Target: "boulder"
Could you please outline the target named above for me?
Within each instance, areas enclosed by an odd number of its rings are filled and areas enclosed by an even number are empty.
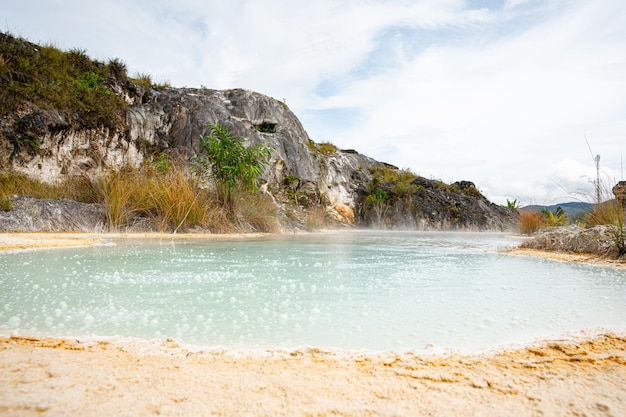
[[[28,196],[17,196],[11,199],[11,210],[7,211],[0,210],[0,232],[99,232],[104,230],[106,223],[106,216],[103,206],[95,204],[80,203],[72,200],[54,199],[38,199]]]
[[[616,258],[620,255],[619,250],[616,244],[616,230],[612,226],[602,225],[589,228],[585,228],[575,225],[571,225],[566,227],[561,227],[540,233],[531,239],[524,242],[519,246],[523,248],[556,251],[576,253],[584,253]]]

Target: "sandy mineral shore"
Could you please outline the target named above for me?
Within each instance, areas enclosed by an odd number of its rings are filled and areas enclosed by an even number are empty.
[[[523,349],[476,355],[440,355],[381,353],[336,352],[314,349],[288,351],[247,352],[189,349],[171,340],[146,348],[141,342],[89,341],[18,337],[0,338],[0,415],[17,416],[312,416],[625,416],[626,410],[626,337],[613,334],[606,334],[587,339],[547,342]]]
[[[470,355],[457,354],[345,352],[314,348],[289,351],[242,351],[184,346],[171,339],[166,342],[110,339],[57,339],[41,337],[0,336],[0,416],[156,416],[445,416],[626,416],[626,334],[604,333],[586,337],[542,342],[529,347]],[[126,237],[121,235],[14,233],[0,235],[0,250],[93,245],[104,239]],[[525,256],[548,256],[537,251],[516,253]],[[136,237],[157,237],[152,235],[132,235]]]
[[[626,268],[626,262],[619,260],[611,259],[593,254],[579,253],[571,253],[534,249],[520,248],[516,248],[503,253],[516,256],[522,256],[539,257],[564,262],[584,263],[597,265],[610,266],[621,268]]]

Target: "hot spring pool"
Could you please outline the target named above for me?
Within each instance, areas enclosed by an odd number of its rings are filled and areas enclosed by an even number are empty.
[[[589,330],[605,329],[623,331],[626,327],[626,270],[511,256],[495,252],[519,244],[519,240],[500,234],[474,233],[384,232],[359,231],[323,234],[211,240],[204,239],[114,240],[107,245],[84,248],[39,250],[0,254],[0,334],[18,333],[31,335],[160,338],[171,338],[190,344],[250,349],[294,348],[304,346],[347,349],[392,350],[420,350],[429,345],[458,350],[485,349]]]

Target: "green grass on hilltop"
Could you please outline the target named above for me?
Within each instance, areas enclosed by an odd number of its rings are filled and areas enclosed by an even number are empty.
[[[26,110],[31,106],[58,111],[69,120],[77,123],[82,127],[92,127],[97,125],[114,126],[120,121],[127,104],[121,93],[132,89],[132,82],[128,76],[125,63],[118,59],[109,60],[106,64],[89,58],[85,50],[73,49],[66,52],[51,46],[40,46],[5,33],[0,33],[0,79],[2,83],[0,90],[0,117],[5,117],[11,113],[20,110]]]

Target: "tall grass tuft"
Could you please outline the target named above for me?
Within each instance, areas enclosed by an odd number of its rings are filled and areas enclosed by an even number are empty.
[[[619,216],[619,208],[616,200],[612,200],[597,204],[594,205],[592,211],[584,216],[583,223],[588,227],[592,227],[597,225],[616,224]]]
[[[108,228],[116,230],[127,224],[131,216],[135,210],[132,206],[131,202],[136,194],[136,190],[141,190],[141,184],[137,184],[134,180],[135,174],[133,170],[121,170],[110,174],[102,179],[99,184],[99,191],[104,205],[107,218]]]
[[[207,213],[209,206],[209,200],[208,193],[200,188],[196,179],[187,176],[179,165],[173,165],[168,171],[150,178],[146,178],[148,195],[142,198],[144,205],[140,207],[141,211],[152,215],[157,226],[160,231],[174,230],[174,232],[195,226],[204,225],[207,219]]]
[[[591,227],[599,225],[607,225],[609,228],[609,232],[618,251],[618,258],[626,254],[626,231],[624,228],[624,213],[623,209],[619,204],[617,200],[613,199],[599,204],[594,205],[592,212],[584,216],[584,225],[587,227]]]
[[[521,211],[519,221],[519,229],[521,233],[525,234],[530,235],[546,227],[546,219],[544,215],[540,212],[530,211]]]
[[[66,179],[60,183],[52,184],[33,179],[24,174],[13,171],[0,172],[0,196],[7,198],[11,195],[28,195],[39,199],[48,198],[55,199],[57,198],[70,199],[81,202],[89,203],[98,202],[99,197],[95,187],[91,180],[87,176],[71,177]]]
[[[234,199],[235,203],[234,211],[236,220],[240,229],[244,231],[267,232],[271,233],[280,231],[280,223],[277,216],[278,210],[270,196],[260,193],[238,190]]]
[[[307,231],[314,231],[322,229],[327,227],[328,219],[328,215],[325,207],[321,206],[317,206],[310,210],[306,213],[305,222],[305,226]]]
[[[177,231],[196,226],[204,226],[207,221],[207,214],[210,203],[208,192],[200,187],[197,180],[185,173],[180,164],[170,163],[165,168],[148,165],[136,170],[126,169],[111,174],[101,181],[100,188],[103,202],[106,208],[109,226],[115,230],[127,224],[133,215],[149,218],[159,231]]]

